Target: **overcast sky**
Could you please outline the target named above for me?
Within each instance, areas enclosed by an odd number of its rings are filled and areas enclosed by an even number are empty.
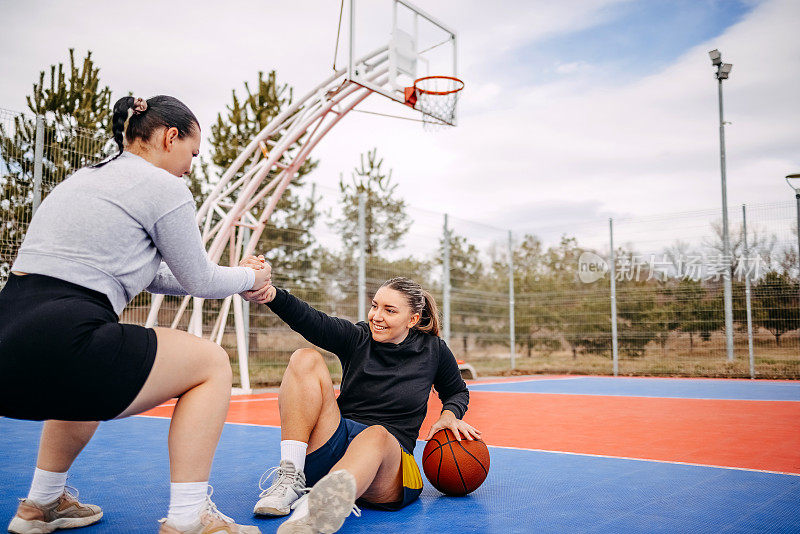
[[[359,153],[377,145],[399,186],[398,191],[411,205],[522,232],[563,224],[720,207],[717,87],[707,52],[717,47],[734,68],[724,87],[730,206],[794,199],[782,176],[800,171],[800,3],[796,0],[718,0],[632,1],[610,0],[416,0],[421,7],[457,30],[459,39],[459,74],[465,81],[457,128],[437,133],[424,132],[418,123],[354,113],[344,119],[313,152],[321,163],[310,179],[330,188],[357,163]],[[245,80],[255,81],[258,70],[274,70],[301,95],[330,75],[340,3],[334,0],[141,1],[134,3],[67,0],[57,2],[0,0],[0,108],[25,111],[25,98],[43,68],[68,59],[67,48],[74,47],[79,58],[90,49],[115,100],[129,91],[140,97],[172,93],[195,110],[205,131]],[[364,109],[387,109],[378,94],[361,104]]]

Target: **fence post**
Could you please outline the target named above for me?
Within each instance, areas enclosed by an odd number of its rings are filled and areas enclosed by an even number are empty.
[[[751,379],[755,379],[753,338],[751,296],[751,289],[749,275],[749,265],[744,269],[745,283],[746,309],[749,358],[750,375]],[[744,259],[741,261],[748,261],[749,252],[747,238],[746,210],[745,204],[742,205],[743,225],[743,243]]]
[[[443,297],[443,338],[446,344],[450,345],[451,328],[450,319],[450,233],[448,223],[448,215],[444,213],[443,246],[443,271],[442,275]]]
[[[611,318],[612,340],[613,370],[614,376],[618,376],[618,345],[617,322],[616,289],[615,284],[615,276],[616,272],[615,263],[615,256],[613,240],[613,218],[609,218],[610,246],[610,284]]]
[[[36,115],[36,122],[35,143],[34,154],[33,197],[32,216],[37,211],[42,199],[42,186],[43,164],[44,136],[44,121],[42,115]]]
[[[511,230],[508,231],[509,279],[509,330],[510,346],[511,370],[515,369],[515,302],[514,279],[513,248],[513,235]]]
[[[360,192],[358,200],[358,225],[359,247],[358,282],[358,321],[366,321],[366,224],[366,193]]]
[[[242,299],[243,319],[245,338],[245,350],[249,356],[250,327],[250,308],[249,301]],[[250,228],[244,226],[243,231],[243,245],[246,247],[250,239]]]

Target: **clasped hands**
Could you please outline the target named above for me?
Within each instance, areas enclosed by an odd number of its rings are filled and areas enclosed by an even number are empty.
[[[247,267],[255,270],[255,282],[251,290],[245,291],[239,294],[242,298],[250,302],[261,304],[265,304],[273,300],[276,293],[276,289],[271,283],[271,266],[266,261],[263,255],[255,256],[251,255],[244,258],[239,264],[240,267]]]

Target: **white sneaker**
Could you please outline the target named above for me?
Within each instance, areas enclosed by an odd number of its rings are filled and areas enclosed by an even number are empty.
[[[260,528],[254,526],[240,525],[235,523],[233,519],[221,513],[211,499],[211,494],[213,494],[213,488],[209,485],[209,494],[206,498],[206,502],[197,519],[188,528],[182,529],[171,523],[167,518],[159,520],[160,525],[159,534],[204,534],[217,533],[240,534],[261,534]]]
[[[290,513],[292,504],[300,498],[307,490],[305,486],[305,474],[301,471],[297,471],[293,462],[283,459],[278,467],[273,468],[262,475],[259,482],[260,498],[254,508],[254,514],[270,516],[285,516]],[[271,485],[265,489],[262,484],[272,476],[274,477]]]
[[[294,504],[293,508],[297,507],[307,499],[308,512],[295,520],[291,518],[282,523],[278,529],[276,534],[331,534],[338,531],[351,512],[359,518],[361,514],[360,509],[355,505],[356,495],[356,481],[352,474],[345,470],[338,470],[323,477],[311,490],[308,494]]]

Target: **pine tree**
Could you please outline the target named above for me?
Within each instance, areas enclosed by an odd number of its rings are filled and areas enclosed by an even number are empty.
[[[256,252],[264,253],[270,262],[276,265],[275,274],[276,283],[284,284],[290,281],[295,288],[302,286],[309,280],[309,271],[312,267],[310,253],[315,241],[311,232],[318,215],[316,204],[318,200],[313,191],[309,197],[301,198],[296,191],[304,185],[303,177],[316,168],[317,162],[309,159],[302,164],[278,203],[259,241]],[[275,71],[271,71],[266,76],[260,71],[254,90],[248,82],[244,82],[244,95],[241,99],[235,90],[232,91],[232,100],[225,113],[218,114],[216,122],[211,128],[211,163],[220,171],[226,170],[240,153],[265,126],[288,107],[292,102],[293,90],[288,85],[278,83]],[[204,175],[206,184],[212,181],[210,166],[202,162],[197,175]],[[256,214],[265,208],[268,201],[268,196],[255,207]],[[301,145],[298,141],[288,151],[290,157],[294,155]],[[264,181],[268,181],[279,173],[280,169],[272,169]],[[234,180],[242,175],[247,169],[238,172]],[[204,195],[198,195],[198,200],[202,201]],[[280,136],[271,139],[278,142]]]
[[[341,237],[343,248],[340,253],[328,253],[320,266],[320,273],[327,278],[336,296],[327,304],[330,310],[354,318],[358,316],[356,301],[358,278],[357,262],[359,253],[359,198],[362,193],[366,196],[365,206],[366,266],[366,291],[368,300],[385,280],[397,276],[404,276],[415,280],[424,287],[432,290],[430,276],[431,262],[410,257],[388,259],[381,252],[399,249],[404,235],[413,224],[406,212],[406,201],[398,196],[395,185],[391,180],[391,170],[384,171],[382,158],[377,156],[377,148],[360,155],[360,166],[354,168],[349,183],[340,177],[339,185],[342,210],[341,216],[330,221]]]
[[[42,117],[44,122],[44,142],[42,172],[42,199],[59,183],[75,171],[107,156],[110,149],[108,144],[111,119],[111,90],[100,83],[99,68],[94,65],[90,50],[80,64],[75,61],[74,49],[69,49],[70,64],[67,69],[63,64],[51,65],[48,76],[41,70],[38,82],[33,84],[32,94],[26,97],[28,107],[31,112]],[[2,174],[0,185],[0,237],[0,280],[4,279],[22,241],[32,215],[34,163],[36,135],[36,118],[17,115],[12,128],[0,123],[0,167]]]
[[[404,234],[409,230],[411,222],[406,212],[406,202],[396,194],[397,184],[392,184],[391,169],[386,172],[382,169],[383,159],[377,157],[377,147],[360,156],[360,166],[354,169],[349,183],[340,177],[339,186],[343,211],[342,217],[333,222],[339,231],[346,249],[354,253],[358,250],[359,241],[358,216],[359,197],[363,192],[366,196],[365,230],[366,240],[366,255],[377,256],[381,251],[397,249],[401,245]]]

